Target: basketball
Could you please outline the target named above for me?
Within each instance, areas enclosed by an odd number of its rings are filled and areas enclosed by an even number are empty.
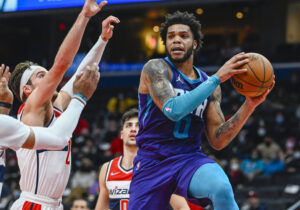
[[[231,78],[231,83],[237,92],[245,96],[254,97],[262,95],[272,84],[274,77],[274,73],[273,68],[270,62],[267,58],[260,54],[256,53],[248,53],[249,57],[249,62],[239,68],[246,68],[247,72],[239,74],[233,75]]]

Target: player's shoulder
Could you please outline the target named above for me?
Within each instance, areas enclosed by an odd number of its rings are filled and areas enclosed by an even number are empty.
[[[148,77],[153,78],[161,77],[162,76],[168,78],[169,78],[171,74],[170,70],[171,71],[167,63],[162,59],[150,59],[144,66],[142,72],[148,76]]]

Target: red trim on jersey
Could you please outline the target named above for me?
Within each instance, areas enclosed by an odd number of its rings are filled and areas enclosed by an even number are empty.
[[[25,105],[25,103],[24,103],[19,107],[18,111],[18,115],[20,115]]]
[[[112,160],[110,166],[108,170],[109,170],[107,176],[107,181],[131,181],[132,177],[132,170],[127,173],[119,167],[119,161],[121,160],[122,156],[118,157],[117,157]]]
[[[42,207],[40,204],[32,203],[34,202],[25,201],[24,206],[23,204],[22,210],[41,210],[41,206]]]
[[[59,117],[62,113],[57,110],[53,109],[53,110],[55,117]]]

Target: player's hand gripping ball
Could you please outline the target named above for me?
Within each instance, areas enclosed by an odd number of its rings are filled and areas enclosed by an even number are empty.
[[[249,62],[239,68],[247,68],[247,72],[239,74],[233,75],[231,78],[231,82],[236,91],[245,96],[254,97],[262,95],[267,89],[271,86],[274,79],[274,73],[273,68],[270,62],[267,58],[260,54],[256,53],[248,53],[249,57]]]

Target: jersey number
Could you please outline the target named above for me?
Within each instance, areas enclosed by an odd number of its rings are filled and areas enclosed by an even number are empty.
[[[120,200],[120,210],[127,210],[128,208],[128,200]]]
[[[173,134],[176,138],[183,139],[188,138],[189,130],[191,123],[191,116],[187,116],[185,117],[179,121],[176,122],[175,125],[174,129]]]
[[[66,165],[69,165],[70,163],[70,158],[69,160],[70,155],[71,145],[71,140],[69,140],[68,143],[68,151],[66,161]]]

